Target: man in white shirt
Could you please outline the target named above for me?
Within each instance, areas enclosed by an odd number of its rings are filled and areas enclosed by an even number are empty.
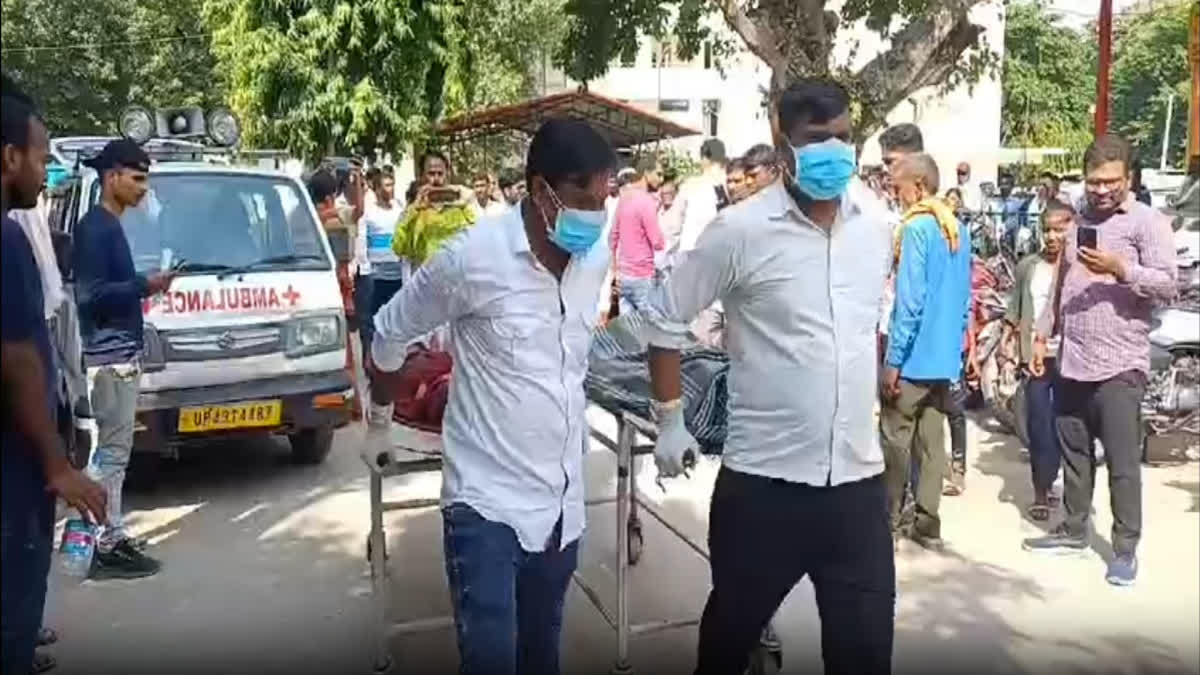
[[[491,216],[500,214],[507,208],[504,202],[494,198],[493,182],[491,176],[486,173],[479,173],[474,177],[472,186],[473,194],[472,206],[478,221],[485,216]]]
[[[971,167],[966,161],[958,163],[956,170],[956,185],[962,198],[962,205],[971,212],[979,212],[982,208],[983,201],[981,192],[977,183],[972,180],[971,173]]]
[[[373,393],[390,390],[410,344],[442,325],[448,325],[455,371],[443,422],[444,465],[442,495],[446,568],[457,625],[462,674],[559,673],[559,644],[565,592],[576,566],[578,543],[584,529],[583,455],[588,443],[584,381],[597,301],[609,261],[608,247],[599,241],[605,221],[604,200],[616,157],[608,143],[593,128],[580,121],[551,120],[544,123],[531,140],[526,166],[529,195],[518,207],[488,218],[446,243],[375,317]],[[392,408],[377,398],[371,408],[372,443],[384,439]]]
[[[401,287],[408,274],[408,263],[396,256],[392,249],[392,240],[399,220],[403,213],[403,207],[395,197],[393,169],[389,166],[380,170],[375,182],[375,200],[365,206],[363,215],[358,224],[359,246],[365,256],[366,266],[360,265],[359,278],[369,277],[369,295],[360,320],[360,333],[365,354],[370,347],[373,334],[373,316]]]
[[[681,226],[675,249],[667,252],[667,265],[672,266],[679,255],[694,248],[699,237],[717,215],[718,211],[729,203],[730,196],[726,190],[726,168],[728,163],[724,143],[716,138],[710,138],[703,142],[700,151],[701,173],[684,181],[679,190],[676,201]],[[719,302],[712,307],[703,309],[692,322],[691,331],[703,345],[720,349],[723,345],[724,316]]]
[[[715,300],[722,299],[727,317],[729,411],[728,434],[711,504],[709,538],[713,586],[700,625],[697,675],[745,673],[752,647],[788,592],[807,574],[812,580],[822,624],[823,653],[826,673],[886,673],[890,670],[894,624],[895,572],[883,476],[884,462],[874,423],[878,371],[874,335],[892,245],[882,206],[862,189],[847,192],[856,167],[847,93],[837,84],[812,80],[795,82],[778,100],[778,118],[790,145],[788,174],[752,198],[723,210],[652,296],[646,315],[651,335],[650,367],[658,432],[655,454],[661,475],[681,473],[685,451],[694,445],[682,418],[679,345],[683,325]]]

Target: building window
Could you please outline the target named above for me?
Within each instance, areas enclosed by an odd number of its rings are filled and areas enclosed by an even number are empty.
[[[719,135],[719,121],[720,101],[715,99],[708,99],[703,102],[704,126],[704,130],[708,136],[715,137]]]
[[[706,40],[703,44],[703,69],[709,69],[713,68],[713,45],[711,40]]]
[[[620,65],[626,68],[630,68],[636,66],[637,56],[637,50],[632,48],[628,53],[622,52],[620,56]]]

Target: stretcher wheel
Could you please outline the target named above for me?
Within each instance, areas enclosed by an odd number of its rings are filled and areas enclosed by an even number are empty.
[[[365,549],[367,562],[370,563],[372,559],[372,542],[369,534],[366,539],[366,544]],[[383,556],[385,563],[389,557],[385,542]]]
[[[644,537],[642,531],[642,527],[639,521],[631,519],[627,526],[628,530],[628,538],[627,542],[628,552],[628,562],[630,566],[636,565],[639,561],[642,555],[644,547]]]

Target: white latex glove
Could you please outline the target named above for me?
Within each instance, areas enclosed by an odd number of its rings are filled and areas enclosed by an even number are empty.
[[[371,466],[376,466],[376,460],[381,453],[389,453],[391,449],[391,443],[390,436],[393,412],[393,404],[389,403],[382,405],[370,401],[367,417],[367,428],[363,451],[364,456]]]
[[[653,411],[657,427],[657,439],[654,450],[655,462],[660,478],[670,478],[684,473],[690,464],[688,456],[697,447],[697,442],[685,427],[683,404],[680,399],[667,402],[655,402]]]

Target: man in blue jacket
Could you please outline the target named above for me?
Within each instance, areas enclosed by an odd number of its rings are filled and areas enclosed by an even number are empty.
[[[893,168],[893,188],[906,216],[897,234],[896,288],[882,386],[885,401],[880,420],[885,459],[889,501],[894,537],[898,533],[904,490],[914,452],[920,465],[915,495],[916,517],[911,536],[919,545],[939,551],[942,547],[938,510],[946,464],[943,435],[944,419],[938,404],[960,372],[962,345],[970,303],[970,242],[967,232],[959,233],[956,219],[948,207],[937,199],[939,176],[935,161],[924,153],[907,156]]]
[[[157,573],[160,563],[142,552],[123,526],[121,493],[132,450],[143,341],[142,299],[169,289],[174,274],[168,271],[146,278],[135,271],[130,247],[119,218],[129,208],[135,207],[147,192],[149,157],[135,142],[125,139],[108,142],[99,155],[86,163],[98,172],[102,184],[100,200],[77,224],[74,234],[73,265],[85,364],[88,368],[91,403],[98,430],[97,441],[88,466],[88,475],[106,488],[109,508],[109,525],[100,532],[90,578],[139,578]]]

